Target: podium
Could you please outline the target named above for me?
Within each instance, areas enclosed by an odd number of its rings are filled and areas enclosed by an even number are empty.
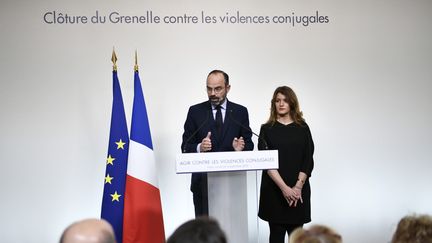
[[[217,220],[226,234],[229,242],[234,242],[243,243],[256,241],[250,238],[252,227],[257,227],[257,214],[248,216],[251,205],[257,206],[257,194],[255,193],[252,198],[248,190],[248,180],[247,171],[270,169],[278,169],[278,150],[264,150],[262,151],[217,152],[178,154],[176,160],[176,173],[208,172],[208,197],[209,215]],[[253,216],[255,221],[251,222],[252,218]]]

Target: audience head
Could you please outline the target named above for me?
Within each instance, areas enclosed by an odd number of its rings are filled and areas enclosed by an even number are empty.
[[[224,233],[220,227],[217,221],[211,218],[205,217],[200,217],[195,219],[187,221],[177,228],[169,238],[168,237],[167,243],[227,243],[226,237]]]
[[[102,219],[87,219],[72,224],[65,229],[60,239],[60,243],[116,243],[115,236],[112,226],[106,221]]]
[[[428,215],[413,215],[409,216],[404,216],[399,222],[396,230],[394,234],[392,239],[392,243],[400,243],[404,242],[417,243],[432,243],[432,217]]]
[[[342,243],[342,238],[337,232],[330,228],[326,226],[322,225],[313,225],[315,226],[311,226],[309,229],[297,228],[297,229],[293,231],[289,239],[289,243]]]

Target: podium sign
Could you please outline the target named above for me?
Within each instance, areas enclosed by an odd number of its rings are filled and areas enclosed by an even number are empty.
[[[276,169],[278,168],[278,150],[263,150],[261,151],[248,151],[216,152],[194,153],[186,153],[178,154],[176,158],[176,173],[210,172],[227,171],[242,171],[253,170]]]

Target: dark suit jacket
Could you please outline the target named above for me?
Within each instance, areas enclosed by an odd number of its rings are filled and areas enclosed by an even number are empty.
[[[212,149],[211,152],[228,151],[233,151],[232,142],[235,137],[243,137],[245,144],[244,151],[253,150],[254,145],[251,139],[252,135],[251,129],[249,127],[249,121],[247,108],[238,104],[231,102],[227,100],[226,111],[222,131],[222,135],[219,137],[216,131],[215,122],[212,111],[211,105],[209,101],[203,102],[190,107],[188,113],[184,126],[183,140],[181,150],[188,153],[197,151],[197,145],[206,137],[208,132],[211,132]],[[194,173],[192,176],[191,187],[191,191],[194,192],[200,189],[201,177],[200,173]],[[197,134],[193,135],[194,131]]]

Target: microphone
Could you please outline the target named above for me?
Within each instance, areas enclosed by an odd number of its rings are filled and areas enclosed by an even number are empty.
[[[257,137],[259,141],[260,140],[263,141],[265,150],[268,150],[268,146],[266,140],[263,138],[259,136],[259,135],[252,131],[252,129],[242,124],[234,118],[233,113],[232,115],[233,111],[231,110],[229,110],[229,115],[230,119],[236,123],[238,125],[247,130]]]
[[[209,113],[210,113],[207,109],[207,114],[206,118],[194,132],[186,139],[182,147],[182,152],[185,153],[186,153],[186,146],[187,144],[198,132],[207,122],[209,118]]]

